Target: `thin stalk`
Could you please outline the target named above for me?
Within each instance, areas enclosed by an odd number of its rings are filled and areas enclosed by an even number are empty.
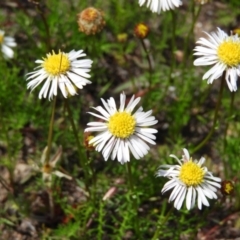
[[[171,10],[170,13],[171,11],[172,21],[172,37],[171,41],[172,40],[171,44],[172,46],[171,45],[172,49],[172,61],[171,68],[172,68],[171,70],[175,67],[176,63],[176,61],[175,52],[177,48],[176,45],[176,15],[175,11]]]
[[[186,41],[184,43],[184,55],[183,66],[186,67],[187,61],[187,48],[189,45],[190,37],[193,36],[193,33],[196,22],[200,14],[202,7],[200,4],[196,14],[195,13],[195,4],[193,1],[192,14],[192,24],[190,29],[186,38]]]
[[[50,32],[49,28],[48,23],[45,16],[43,11],[40,7],[39,5],[40,4],[36,5],[36,9],[40,16],[44,25],[47,36],[45,38],[46,48],[47,46],[48,51],[51,51],[51,41]]]
[[[231,94],[231,100],[229,114],[230,118],[227,121],[226,127],[224,133],[223,148],[223,152],[226,152],[227,142],[227,134],[229,126],[229,121],[231,117],[232,119],[233,108],[235,96],[235,94],[233,91]],[[227,164],[226,161],[223,161],[225,167],[224,168],[224,174],[226,178],[228,176],[228,172],[229,168],[228,165],[225,164]]]
[[[48,147],[47,149],[45,163],[47,164],[49,163],[50,155],[52,145],[52,141],[53,129],[54,119],[56,104],[56,96],[53,97],[52,110],[50,122],[48,136]]]
[[[127,162],[126,165],[127,169],[128,179],[129,188],[132,193],[134,192],[133,180],[132,179],[132,174],[130,162]]]
[[[233,109],[234,102],[235,98],[235,94],[233,91],[231,94],[231,101],[230,105],[229,116],[232,117]],[[227,145],[227,138],[226,140],[227,136],[227,133],[229,125],[229,121],[227,121],[227,122],[224,134],[224,151]]]
[[[127,162],[126,164],[128,179],[129,188],[130,192],[130,196],[131,202],[133,205],[133,206],[136,216],[133,220],[134,220],[134,222],[136,234],[139,240],[140,234],[139,230],[140,230],[139,226],[138,215],[138,208],[137,197],[135,196],[134,189],[133,179],[132,175],[131,166],[130,162]]]
[[[175,52],[176,50],[176,16],[173,10],[169,11],[171,12],[172,22],[171,20],[172,24],[172,29],[171,46],[171,61],[169,73],[168,78],[168,83],[170,84],[171,79],[173,70],[175,68],[176,62]]]
[[[208,134],[203,140],[203,141],[198,144],[193,150],[192,153],[193,153],[197,151],[205,145],[211,137],[214,132],[218,118],[219,108],[220,110],[222,96],[224,87],[225,79],[225,72],[222,76],[221,80],[221,84],[218,98],[217,103],[215,110],[213,122],[213,124]]]
[[[5,134],[7,149],[7,153],[8,161],[12,163],[8,165],[8,169],[10,173],[10,186],[12,186],[12,192],[14,191],[13,186],[13,180],[14,170],[16,162],[15,163],[15,158],[12,158],[11,154],[12,152],[10,144],[10,141],[7,128],[5,123],[7,122],[5,121],[4,120],[2,113],[0,116],[0,124],[2,124],[2,130],[3,134]],[[8,185],[2,177],[0,177],[0,180],[3,186],[8,190]],[[3,111],[2,106],[0,102],[0,108],[1,114]]]
[[[48,189],[47,192],[48,192],[49,202],[50,216],[51,219],[53,219],[55,214],[55,209],[54,211],[55,206],[54,208],[54,202],[51,189]]]
[[[162,230],[161,226],[165,225],[165,224],[167,221],[172,212],[173,212],[174,208],[173,205],[166,215],[162,221],[161,215],[159,218],[157,224],[157,229],[152,239],[153,240],[157,240],[160,234],[161,234],[161,230]]]
[[[152,73],[153,69],[150,57],[149,52],[147,49],[146,45],[144,41],[145,40],[140,38],[140,41],[144,50],[146,54],[149,67],[148,72],[149,70],[149,87],[153,86],[152,85]]]
[[[70,123],[72,127],[74,136],[76,141],[79,157],[80,162],[81,166],[83,169],[86,181],[88,178],[88,172],[86,168],[87,160],[86,152],[83,149],[83,147],[79,140],[78,132],[73,119],[73,115],[67,99],[65,101],[65,105],[67,110]],[[87,185],[86,183],[86,187],[88,187]]]
[[[98,225],[97,238],[98,240],[102,240],[103,239],[104,229],[103,231],[104,227],[104,216],[105,218],[104,209],[104,201],[100,201],[99,205],[98,218]]]

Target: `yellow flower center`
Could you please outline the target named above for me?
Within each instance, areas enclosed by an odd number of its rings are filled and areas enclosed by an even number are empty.
[[[2,44],[4,37],[5,36],[0,34],[0,44]]]
[[[130,113],[124,112],[117,112],[112,116],[111,116],[109,120],[108,127],[109,131],[116,137],[125,139],[132,135],[134,132],[136,124],[136,120],[135,119]]]
[[[189,162],[184,163],[181,168],[179,177],[181,181],[187,185],[188,187],[191,186],[196,186],[202,183],[203,182],[204,174],[204,170],[195,163],[191,161],[187,161]]]
[[[53,50],[52,55],[50,54],[46,57],[48,58],[44,58],[43,67],[46,71],[48,73],[55,76],[62,74],[65,74],[70,68],[70,61],[67,54],[64,53],[60,51],[59,52],[57,55]]]
[[[230,67],[232,67],[236,66],[240,64],[240,41],[234,41],[230,39],[227,40],[220,44],[217,50],[217,54],[220,60],[225,64]]]

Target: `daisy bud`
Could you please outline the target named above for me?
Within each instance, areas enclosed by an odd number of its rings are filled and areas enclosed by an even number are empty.
[[[105,24],[104,18],[103,17],[103,13],[102,11],[92,7],[91,7],[84,9],[82,12],[77,15],[78,16],[78,20],[77,20],[79,27],[79,29],[82,33],[83,32],[88,35],[93,35],[101,31],[103,28]]]
[[[134,31],[135,35],[139,38],[142,39],[146,38],[149,32],[149,29],[147,25],[143,23],[140,23],[136,25]]]
[[[85,132],[84,135],[84,147],[88,150],[94,150],[95,149],[93,144],[92,143],[88,143],[95,137],[88,132]]]
[[[117,41],[121,43],[125,43],[127,41],[128,35],[125,33],[120,33],[122,34],[118,34],[117,37]]]
[[[235,29],[233,30],[233,34],[238,34],[236,35],[240,36],[240,28]]]
[[[231,195],[233,193],[234,189],[234,185],[232,181],[226,180],[222,182],[221,185],[221,191],[223,195]]]

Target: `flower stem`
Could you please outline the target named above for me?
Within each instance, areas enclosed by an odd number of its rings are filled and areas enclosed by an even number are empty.
[[[163,219],[162,220],[162,215],[160,215],[157,223],[157,229],[152,239],[153,240],[157,240],[160,234],[161,234],[161,230],[162,230],[161,226],[165,225],[165,224],[167,221],[172,212],[173,212],[174,208],[173,205],[171,208]]]
[[[51,189],[47,189],[47,191],[49,199],[49,203],[50,217],[52,220],[54,218],[55,212],[54,207],[55,209],[54,204],[54,202],[52,193]]]
[[[51,40],[49,27],[45,16],[44,13],[43,9],[41,8],[39,4],[37,4],[36,7],[36,9],[40,16],[43,22],[45,29],[45,31],[47,35],[45,38],[45,40],[46,46],[48,51],[51,51]]]
[[[172,57],[171,70],[175,67],[176,63],[176,61],[175,52],[177,47],[176,46],[176,16],[175,11],[171,10],[170,13],[171,11],[172,21],[172,37],[171,41],[172,40],[171,44],[172,46],[171,45],[172,49]]]
[[[144,39],[140,39],[140,41],[144,50],[146,54],[149,67],[149,87],[153,86],[152,85],[152,73],[153,69],[150,57],[149,52],[147,49],[146,45],[144,41]]]
[[[133,185],[132,174],[130,162],[127,162],[126,167],[127,167],[128,181],[130,191],[133,193],[134,190]]]
[[[197,151],[203,147],[208,141],[211,137],[214,132],[214,130],[215,130],[218,118],[218,113],[220,108],[222,96],[225,80],[225,72],[222,76],[220,89],[217,103],[215,110],[213,122],[213,124],[208,134],[203,140],[203,141],[198,144],[193,150],[192,153],[196,152]]]
[[[192,5],[192,24],[190,29],[186,38],[186,41],[184,43],[184,56],[183,65],[185,70],[185,68],[187,63],[187,59],[189,55],[188,56],[187,50],[188,45],[189,47],[190,37],[193,36],[193,33],[196,22],[200,14],[202,8],[201,5],[199,7],[196,14],[195,13],[195,4],[193,0]]]
[[[131,166],[130,162],[127,162],[126,165],[127,169],[128,181],[130,193],[130,197],[132,205],[133,208],[135,212],[134,213],[135,215],[133,219],[134,223],[133,223],[135,228],[136,234],[138,238],[136,239],[139,239],[140,235],[140,231],[138,217],[138,209],[137,196],[134,192],[133,178],[132,175]]]
[[[233,91],[231,94],[231,100],[229,114],[230,118],[234,117],[232,116],[233,110],[234,101],[235,97],[235,93]],[[228,119],[226,126],[224,134],[224,151],[227,145],[227,133],[229,125],[229,121]]]
[[[83,169],[86,181],[87,181],[86,186],[87,189],[88,187],[88,172],[86,168],[87,160],[86,152],[84,150],[83,152],[83,147],[80,142],[79,139],[78,132],[73,119],[73,115],[70,107],[68,101],[68,99],[66,99],[65,102],[65,106],[67,110],[70,123],[72,127],[74,136],[76,141],[79,157],[80,162],[81,166]]]
[[[53,129],[54,119],[56,104],[56,96],[54,96],[53,99],[52,106],[52,110],[50,122],[48,136],[48,146],[46,154],[46,158],[45,163],[48,164],[49,162],[51,149],[52,145],[52,141]]]

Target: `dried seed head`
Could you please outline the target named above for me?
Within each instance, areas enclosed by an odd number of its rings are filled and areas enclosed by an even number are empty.
[[[82,32],[83,32],[88,35],[93,35],[101,31],[103,28],[105,24],[105,22],[103,16],[104,15],[102,11],[92,7],[91,7],[84,9],[82,12],[77,15],[78,16],[78,20],[77,21],[79,26],[79,30]]]

